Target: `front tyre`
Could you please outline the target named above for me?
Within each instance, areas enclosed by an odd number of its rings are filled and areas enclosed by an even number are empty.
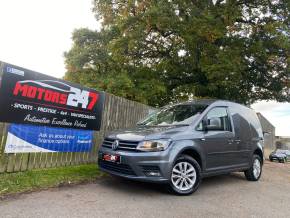
[[[244,172],[246,179],[250,181],[258,181],[260,179],[262,172],[262,161],[260,157],[261,156],[255,155],[253,155],[253,158],[252,165],[249,169]]]
[[[201,180],[201,169],[199,165],[196,160],[191,157],[187,155],[181,155],[176,161],[172,169],[170,181],[170,187],[172,191],[176,194],[181,195],[187,195],[191,194],[197,190],[200,184]]]

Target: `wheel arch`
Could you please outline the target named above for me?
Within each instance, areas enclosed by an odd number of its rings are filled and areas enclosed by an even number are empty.
[[[258,155],[261,159],[263,165],[264,159],[264,157],[263,152],[260,148],[256,148],[253,154],[256,155]]]
[[[199,165],[202,170],[204,166],[204,162],[201,154],[197,151],[198,150],[191,147],[185,147],[187,148],[183,148],[179,153],[176,158],[176,159],[182,155],[187,155],[191,157],[196,160]]]

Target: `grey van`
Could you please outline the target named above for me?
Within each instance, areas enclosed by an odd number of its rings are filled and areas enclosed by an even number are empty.
[[[166,183],[174,193],[181,195],[187,195],[192,193],[197,190],[201,182],[202,178],[215,175],[226,174],[232,172],[244,172],[246,179],[250,181],[258,181],[262,173],[263,157],[263,134],[261,126],[256,113],[251,109],[247,107],[233,102],[218,100],[194,100],[194,101],[167,106],[156,112],[150,115],[144,120],[138,123],[136,128],[116,131],[109,134],[105,138],[99,150],[99,155],[98,162],[100,169],[113,175],[123,177],[134,180],[163,183]]]

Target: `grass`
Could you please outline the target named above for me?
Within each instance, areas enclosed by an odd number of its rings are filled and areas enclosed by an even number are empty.
[[[0,174],[0,197],[4,197],[11,194],[21,193],[26,192],[54,187],[71,184],[77,184],[87,182],[93,182],[104,173],[100,172],[96,164],[87,164],[89,165],[71,166],[65,167],[44,169],[40,169],[22,172],[12,173],[6,173]]]

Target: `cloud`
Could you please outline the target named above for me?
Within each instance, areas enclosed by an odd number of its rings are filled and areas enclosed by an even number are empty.
[[[255,111],[259,112],[269,120],[276,128],[276,135],[279,136],[290,136],[290,103],[280,103],[273,101],[261,101],[256,103],[251,106]]]

